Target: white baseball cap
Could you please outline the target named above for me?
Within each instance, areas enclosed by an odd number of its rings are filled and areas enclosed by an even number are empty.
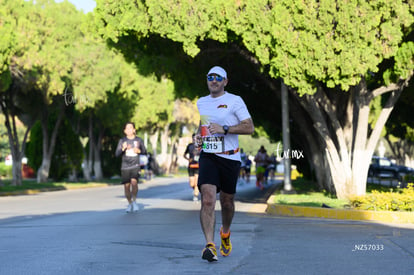
[[[226,71],[221,67],[219,66],[215,66],[211,68],[207,75],[214,74],[215,74],[227,79],[227,75]]]

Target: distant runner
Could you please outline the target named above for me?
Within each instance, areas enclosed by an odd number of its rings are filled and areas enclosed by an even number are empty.
[[[139,207],[136,203],[136,201],[138,190],[138,185],[140,169],[139,154],[146,154],[146,149],[144,143],[142,139],[136,136],[135,124],[131,122],[127,122],[124,128],[124,132],[126,136],[120,139],[117,146],[115,154],[118,157],[122,155],[121,173],[122,183],[124,186],[124,190],[125,196],[129,204],[126,210],[127,213],[139,211]]]

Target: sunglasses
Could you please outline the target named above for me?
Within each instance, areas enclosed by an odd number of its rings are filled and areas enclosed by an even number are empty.
[[[212,81],[215,79],[218,83],[219,82],[223,81],[224,78],[221,76],[217,75],[213,76],[215,75],[208,75],[207,78],[207,80],[211,82]]]

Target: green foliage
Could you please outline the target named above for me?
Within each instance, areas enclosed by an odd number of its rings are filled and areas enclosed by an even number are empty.
[[[0,116],[0,161],[4,161],[5,158],[8,154],[12,153],[10,151],[9,139],[7,130],[4,123],[5,121],[5,120],[4,116]]]
[[[123,75],[124,64],[125,62],[121,56],[108,48],[102,39],[95,37],[90,34],[84,34],[86,37],[82,39],[76,39],[73,50],[71,54],[72,64],[70,79],[73,89],[73,94],[70,92],[65,94],[65,100],[67,105],[74,105],[78,110],[83,111],[88,108],[94,107],[97,104],[101,104],[107,102],[107,92],[115,91],[120,85]]]
[[[1,163],[0,161],[0,177],[3,178],[11,178],[12,176],[12,166],[10,165],[6,165],[3,160]]]
[[[50,176],[56,180],[60,180],[68,176],[69,173],[74,169],[80,172],[83,156],[82,147],[78,135],[74,133],[72,128],[67,120],[63,120],[63,125],[59,128],[55,150],[52,157],[51,163]],[[30,134],[30,140],[27,145],[26,150],[26,155],[28,158],[28,165],[37,171],[41,165],[43,156],[43,138],[41,126],[38,121],[32,128]],[[49,123],[49,127],[53,127],[55,122],[52,118]]]
[[[395,191],[392,190],[388,192],[373,190],[371,193],[364,196],[360,196],[351,198],[351,204],[354,208],[359,209],[365,210],[386,211],[414,211],[414,184],[410,183],[407,188],[399,189]]]
[[[26,146],[26,150],[25,155],[27,156],[28,160],[28,165],[34,169],[36,171],[38,170],[41,165],[43,152],[42,150],[43,146],[42,135],[42,131],[40,122],[36,122],[31,129],[30,134],[30,139]]]
[[[3,80],[3,73],[9,70],[10,59],[12,55],[14,50],[15,36],[13,32],[13,28],[15,27],[15,23],[12,16],[8,13],[6,1],[4,0],[0,0],[0,38],[1,36],[0,45],[0,80]],[[0,86],[0,91],[2,90]]]
[[[263,145],[267,151],[268,155],[270,155],[274,152],[276,155],[276,151],[278,144],[278,143],[274,143],[270,142],[270,140],[264,136],[254,137],[247,135],[240,135],[239,138],[239,147],[243,149],[245,153],[251,156],[255,156],[257,153],[261,145],[262,146]],[[283,146],[282,143],[280,143],[279,142],[279,147],[281,151]]]
[[[64,120],[62,125],[59,129],[55,150],[53,154],[52,159],[50,170],[50,175],[53,179],[58,181],[63,179],[69,175],[72,170],[79,171],[81,170],[81,165],[83,157],[82,145],[77,134],[74,133],[72,128],[67,120]]]
[[[391,114],[389,119],[386,124],[387,132],[395,136],[409,141],[414,143],[414,121],[411,113],[414,107],[414,80],[412,80],[411,85],[404,90],[400,97],[400,98]]]
[[[320,81],[332,88],[339,85],[344,91],[360,82],[361,75],[366,75],[370,72],[378,72],[378,65],[385,59],[397,56],[393,74],[403,77],[412,72],[412,62],[413,58],[412,43],[401,43],[404,37],[403,31],[408,29],[413,22],[412,3],[401,0],[393,1],[339,1],[324,0],[315,2],[311,0],[301,1],[287,0],[277,1],[257,0],[235,1],[217,0],[211,2],[190,0],[146,1],[132,7],[124,1],[102,1],[97,1],[97,16],[101,31],[105,37],[117,41],[119,37],[132,32],[139,37],[144,37],[151,33],[158,34],[171,40],[182,43],[184,51],[194,58],[199,52],[199,42],[208,39],[224,42],[232,40],[241,41],[244,47],[256,57],[263,66],[269,66],[269,73],[273,78],[282,77],[287,85],[297,89],[302,94],[314,92],[316,82]],[[135,15],[134,22],[127,21]]]
[[[344,209],[347,204],[348,206],[348,201],[344,200],[340,200],[333,198],[331,198],[322,193],[309,193],[307,194],[293,194],[285,195],[281,194],[277,195],[275,199],[275,203],[285,205],[307,206],[308,207],[320,207],[324,204],[332,208],[339,209]]]
[[[394,71],[395,78],[400,77],[404,79],[406,79],[413,73],[414,67],[414,42],[410,41],[406,43],[403,43],[399,49],[395,57],[395,68],[394,66],[395,73]],[[392,81],[388,80],[388,83]]]
[[[136,124],[136,128],[148,128],[150,129],[161,128],[168,123],[173,121],[172,113],[174,108],[174,86],[172,81],[165,78],[158,82],[154,75],[140,79],[140,86],[139,90],[140,98],[138,102],[133,120]]]
[[[36,87],[40,90],[44,91],[47,99],[52,96],[63,92],[65,84],[61,79],[70,72],[70,53],[73,43],[79,36],[78,25],[82,14],[75,9],[75,7],[67,2],[57,4],[52,1],[42,1],[30,2],[22,0],[16,1],[8,1],[7,10],[16,22],[14,30],[15,43],[13,54],[13,66],[20,71],[20,77],[25,83]]]
[[[320,207],[324,204],[330,207],[338,209],[342,209],[348,206],[349,202],[346,200],[340,200],[326,192],[320,192],[314,182],[309,181],[302,178],[297,179],[292,181],[292,185],[296,193],[297,194],[279,194],[279,191],[275,199],[275,203],[286,205],[308,206],[311,207]]]
[[[0,192],[15,192],[31,190],[45,190],[43,191],[49,190],[47,191],[54,190],[63,190],[65,189],[60,186],[59,186],[54,183],[37,183],[32,180],[28,181],[27,180],[23,180],[22,185],[17,186],[11,185],[9,181],[5,180],[7,181],[4,181],[4,186],[0,186]]]
[[[76,189],[96,187],[102,187],[115,184],[119,184],[119,180],[118,179],[114,180],[107,180],[99,182],[78,182],[74,183],[68,182],[55,182],[41,183],[37,183],[32,180],[24,180],[21,186],[15,186],[11,185],[9,180],[4,180],[4,186],[0,186],[0,192],[15,194],[20,194],[22,193],[29,194],[34,191],[40,192],[53,191]]]
[[[300,179],[294,180],[291,182],[294,189],[297,193],[304,194],[320,191],[318,188],[318,187],[314,182],[307,180],[303,178],[298,178]]]
[[[109,178],[115,175],[120,175],[121,159],[120,157],[115,157],[115,149],[121,136],[122,135],[117,135],[113,134],[115,135],[110,135],[106,138],[104,139],[101,151],[101,161],[104,177]]]

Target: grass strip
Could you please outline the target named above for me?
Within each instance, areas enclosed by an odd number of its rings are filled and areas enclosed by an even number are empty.
[[[23,193],[29,194],[34,191],[40,191],[38,192],[49,191],[67,190],[72,189],[87,188],[110,185],[119,184],[119,179],[114,180],[105,180],[98,182],[56,182],[38,183],[33,180],[23,180],[22,185],[17,186],[11,185],[11,180],[5,180],[2,182],[2,186],[0,186],[0,194],[4,194],[9,195],[15,193]]]
[[[294,189],[296,194],[282,194],[281,190],[277,190],[274,197],[274,203],[284,205],[300,206],[311,207],[325,207],[329,208],[340,209],[349,208],[349,200],[341,200],[324,191],[319,191],[318,187],[315,183],[302,178],[297,179],[292,181],[292,185]]]

